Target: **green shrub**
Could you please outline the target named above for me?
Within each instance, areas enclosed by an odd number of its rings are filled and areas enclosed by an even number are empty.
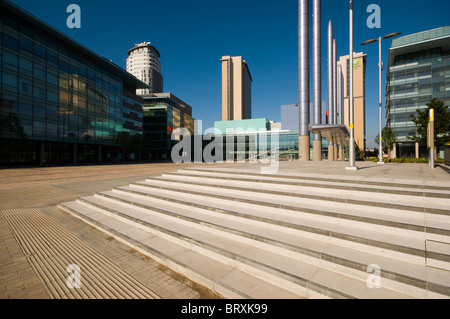
[[[429,162],[428,158],[397,158],[395,159],[384,159],[384,162],[391,163],[427,163]],[[437,158],[439,159],[435,160],[435,163],[444,163],[444,159]]]

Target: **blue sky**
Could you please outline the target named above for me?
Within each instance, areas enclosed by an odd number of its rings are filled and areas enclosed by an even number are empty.
[[[125,70],[127,51],[137,43],[149,41],[160,51],[165,92],[171,92],[192,106],[194,117],[203,121],[203,129],[213,126],[215,120],[221,120],[221,71],[220,60],[223,55],[242,56],[247,62],[253,77],[252,92],[253,118],[264,117],[274,121],[281,121],[280,105],[298,103],[298,33],[298,0],[230,0],[226,1],[208,0],[133,0],[122,1],[113,0],[13,0],[13,2],[95,52],[111,60]],[[379,124],[378,109],[378,45],[374,43],[366,46],[359,45],[366,40],[394,32],[400,32],[404,35],[449,25],[450,1],[446,0],[356,0],[354,6],[354,51],[367,53],[366,98],[366,135],[368,147],[373,147]],[[348,0],[322,0],[322,100],[327,101],[327,22],[332,19],[338,57],[349,53]],[[66,11],[67,6],[74,3],[81,7],[81,29],[69,29],[65,23],[69,15]],[[381,29],[369,29],[365,23],[370,14],[366,12],[369,4],[378,4],[381,9]],[[387,66],[388,50],[392,41],[388,39],[383,41],[383,62]],[[383,97],[386,83],[386,69],[383,73]]]

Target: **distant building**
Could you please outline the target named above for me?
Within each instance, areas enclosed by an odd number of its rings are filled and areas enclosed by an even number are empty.
[[[354,53],[353,56],[354,59],[353,64],[353,76],[354,86],[353,90],[354,100],[354,140],[360,150],[365,150],[366,139],[365,96],[365,87],[366,63],[367,55],[363,53]],[[343,74],[344,92],[344,114],[337,114],[338,117],[342,116],[345,124],[349,130],[350,120],[349,113],[350,79],[350,70],[349,55],[338,58],[337,65],[340,65]]]
[[[264,118],[259,119],[238,120],[228,121],[215,121],[215,129],[218,130],[223,134],[227,134],[243,132],[264,132],[270,130],[270,122]]]
[[[269,123],[269,130],[272,131],[281,131],[282,127],[281,122],[277,122],[271,121]]]
[[[0,128],[0,165],[84,163],[111,161],[127,154],[118,154],[118,145],[117,138],[122,132],[132,135],[142,135],[142,98],[136,95],[136,89],[144,89],[148,86],[121,68],[38,19],[9,1],[0,1],[0,118],[2,124]],[[8,121],[17,127],[11,130]]]
[[[299,129],[299,109],[297,104],[292,104],[290,105],[282,105],[281,108],[281,129],[284,130],[298,131]]]
[[[161,72],[161,64],[159,60],[161,56],[159,52],[155,47],[151,45],[151,42],[143,42],[135,45],[135,47],[129,50],[126,65],[127,71],[143,82],[149,85],[150,89],[138,89],[136,94],[141,95],[153,93],[163,93],[163,78]]]
[[[398,142],[394,150],[394,156],[401,157],[427,157],[427,145],[419,145],[408,138],[416,134],[416,127],[410,116],[416,114],[417,109],[427,109],[426,104],[433,98],[443,101],[446,105],[450,105],[450,26],[421,32],[393,39],[389,54],[389,58],[387,70],[386,113],[387,125],[398,135]],[[439,150],[441,158],[444,150]]]
[[[283,117],[281,122],[274,122],[264,118],[246,120],[224,121],[215,121],[215,134],[210,134],[216,137],[222,138],[224,159],[230,155],[230,151],[225,144],[234,140],[233,157],[236,159],[247,159],[255,158],[258,152],[266,155],[273,154],[275,150],[279,152],[279,160],[294,159],[298,159],[298,116],[297,123],[291,122],[293,128],[288,128],[283,121]],[[322,157],[326,158],[328,154],[328,142],[324,137],[322,140]],[[297,110],[298,115],[298,108],[293,105],[282,106],[282,114],[289,114],[284,111]],[[312,154],[313,140],[313,134],[310,134],[310,151]],[[278,141],[276,146],[271,143],[276,141]]]
[[[143,96],[143,129],[145,148],[151,155],[151,159],[169,159],[172,147],[177,141],[172,139],[172,133],[179,128],[186,128],[193,136],[194,132],[194,120],[192,117],[192,107],[171,93],[156,93]]]
[[[252,79],[248,65],[241,57],[224,56],[221,60],[222,66],[222,120],[225,121],[251,119],[252,115],[252,106],[251,87]]]

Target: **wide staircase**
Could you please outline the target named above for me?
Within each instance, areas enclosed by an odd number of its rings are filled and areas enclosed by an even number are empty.
[[[216,168],[184,169],[154,177],[59,205],[60,209],[77,217],[144,254],[227,298],[287,299],[292,298],[450,298],[450,186],[368,181],[318,175],[264,175],[240,169]]]

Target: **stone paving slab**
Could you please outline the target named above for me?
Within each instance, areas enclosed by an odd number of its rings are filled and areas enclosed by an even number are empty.
[[[82,166],[11,169],[1,169],[0,192],[0,299],[49,299],[55,297],[46,286],[48,284],[30,262],[17,239],[14,231],[5,219],[5,212],[11,209],[17,212],[23,212],[25,208],[38,209],[40,215],[64,233],[69,232],[75,240],[97,251],[97,257],[107,261],[115,270],[115,275],[125,271],[131,281],[145,287],[154,293],[154,297],[169,299],[213,299],[221,297],[198,285],[151,259],[135,251],[75,218],[60,211],[56,206],[61,202],[92,194],[98,191],[108,190],[113,187],[126,185],[134,181],[143,179],[150,175],[158,176],[165,171],[174,171],[178,169],[193,166],[193,164],[155,163],[151,164]],[[49,266],[45,271],[49,274],[57,274]]]

